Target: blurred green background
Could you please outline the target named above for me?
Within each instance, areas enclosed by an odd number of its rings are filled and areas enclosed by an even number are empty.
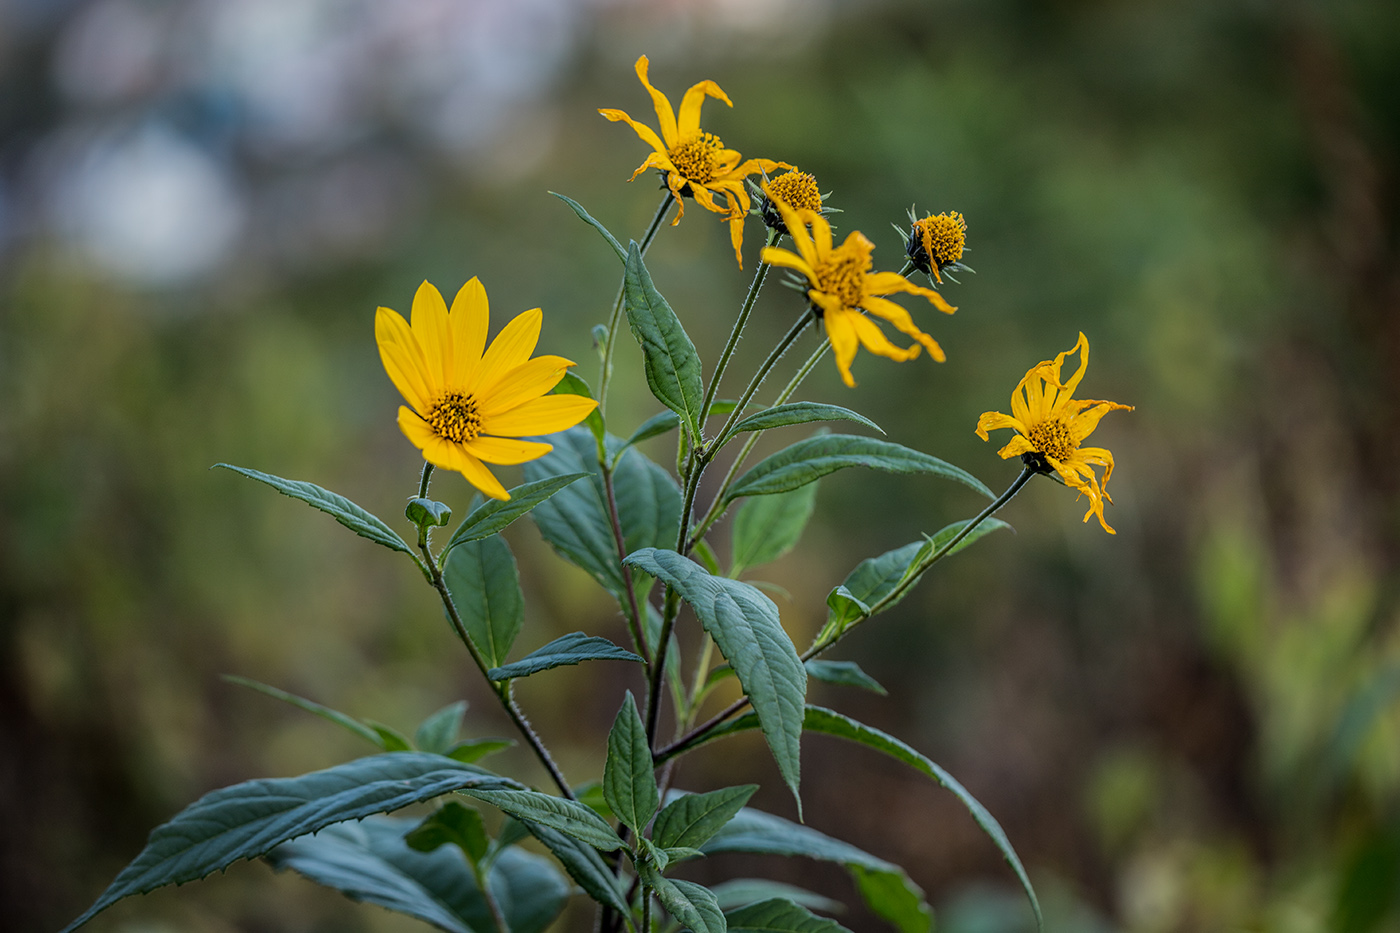
[[[1088,334],[1094,357],[1082,394],[1138,406],[1107,418],[1095,436],[1118,457],[1108,537],[1065,489],[1037,480],[1002,515],[1016,527],[939,567],[907,602],[839,647],[890,688],[888,699],[817,684],[812,697],[899,735],[955,773],[1002,822],[1040,888],[1051,931],[1400,931],[1400,138],[1400,6],[1388,0],[1002,0],[918,2],[450,0],[0,0],[0,911],[6,930],[52,930],[78,913],[141,847],[148,829],[214,786],[323,767],[366,752],[325,723],[219,679],[239,673],[402,728],[462,696],[475,734],[508,734],[414,569],[310,510],[208,465],[223,460],[322,484],[395,517],[422,461],[393,423],[398,400],[371,339],[376,305],[405,311],[424,277],[449,292],[479,274],[499,324],[526,307],[546,309],[542,351],[570,355],[597,382],[588,328],[605,317],[619,271],[606,247],[545,191],[570,193],[621,236],[639,236],[658,200],[650,177],[623,184],[646,150],[630,131],[595,115],[603,105],[652,121],[631,63],[643,51],[672,100],[697,79],[716,79],[736,105],[707,104],[705,124],[745,153],[796,162],[834,193],[838,227],[871,235],[880,267],[898,269],[904,209],[964,212],[975,274],[945,289],[959,313],[913,312],[949,353],[946,365],[858,357],[853,391],[824,363],[802,394],[861,409],[899,442],[946,457],[1001,489],[1018,471],[971,433],[979,412],[1002,409],[1025,369]],[[896,765],[818,736],[804,743],[808,823],[908,867],[950,933],[1031,929],[1013,878],[956,800]],[[823,481],[815,520],[797,552],[748,576],[784,586],[783,617],[799,643],[821,622],[824,595],[858,561],[974,513],[974,496],[930,480],[846,472]],[[201,883],[124,902],[92,924],[93,931],[410,930],[418,926],[254,863]],[[648,262],[709,364],[716,357],[754,264],[760,228],[751,221],[742,275],[715,218],[694,208],[659,238]],[[602,738],[632,674],[598,664],[543,674],[520,690],[537,726],[578,781],[601,770]],[[576,629],[625,638],[615,607],[522,523],[511,531],[529,602],[519,652]],[[737,739],[689,758],[680,782],[695,789],[758,779],[759,805],[793,817],[762,745]],[[698,881],[760,870],[849,899],[845,876],[803,864],[725,858],[696,866]],[[655,409],[634,352],[622,355],[610,426],[624,435]],[[769,287],[737,364],[751,367],[799,309],[791,292]],[[446,475],[433,490],[462,513],[471,493],[463,479]],[[518,750],[497,762],[539,781]],[[871,931],[878,923],[856,910],[842,922]]]

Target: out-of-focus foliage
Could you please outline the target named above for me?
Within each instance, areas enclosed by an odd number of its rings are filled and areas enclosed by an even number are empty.
[[[814,171],[843,228],[871,231],[882,267],[897,267],[904,209],[961,211],[969,225],[968,277],[946,289],[957,315],[918,314],[950,359],[861,368],[853,391],[826,365],[808,383],[816,401],[859,404],[896,441],[966,465],[996,489],[1016,472],[971,434],[978,412],[997,409],[1028,365],[1090,335],[1096,394],[1138,406],[1100,429],[1116,455],[1114,539],[1080,525],[1083,504],[1039,481],[1002,516],[1019,529],[948,561],[894,612],[845,644],[891,698],[838,687],[853,715],[905,736],[954,772],[1000,818],[1037,882],[1052,930],[1387,930],[1400,924],[1400,262],[1400,7],[1382,0],[1278,4],[1214,2],[671,3],[354,4],[345,0],[7,2],[0,4],[0,729],[0,913],[13,929],[52,929],[73,916],[140,847],[147,829],[211,786],[323,767],[361,753],[352,736],[217,677],[239,673],[401,729],[464,695],[469,735],[505,734],[466,665],[443,662],[449,632],[414,573],[320,517],[208,466],[223,460],[322,483],[388,516],[414,491],[418,456],[392,423],[397,400],[373,349],[373,307],[404,307],[422,278],[451,285],[480,274],[504,316],[540,304],[553,320],[542,348],[597,370],[587,335],[614,297],[608,247],[545,189],[568,193],[620,236],[640,234],[659,197],[649,177],[623,184],[642,154],[634,135],[597,117],[599,105],[645,111],[629,63],[646,51],[659,87],[713,77],[737,104],[706,115],[737,148]],[[802,770],[831,832],[901,864],[941,903],[940,928],[967,933],[1028,923],[1013,880],[957,803],[878,758],[813,736]],[[970,495],[917,477],[836,474],[821,483],[821,524],[790,557],[750,573],[803,595],[779,605],[798,642],[826,618],[815,601],[857,561],[967,516]],[[398,922],[256,864],[117,906],[92,929],[407,929]],[[723,226],[698,210],[660,237],[647,265],[711,363],[738,306],[698,302],[734,264]],[[623,635],[593,581],[560,565],[524,524],[508,532],[530,594],[520,649],[578,630]],[[624,675],[602,666],[559,669],[520,688],[567,770],[589,771],[617,704],[586,678]],[[795,297],[770,286],[741,353],[759,354],[786,327]],[[640,367],[623,366],[609,418],[628,429],[651,411]],[[845,797],[858,782],[882,808],[904,810],[896,835]],[[752,755],[762,807],[787,806],[765,755]],[[433,492],[465,515],[471,490],[447,476]],[[704,751],[686,763],[692,785],[707,781]]]

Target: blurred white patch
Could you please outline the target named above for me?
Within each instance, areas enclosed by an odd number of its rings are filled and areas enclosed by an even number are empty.
[[[172,284],[210,271],[222,261],[234,245],[243,222],[242,204],[224,170],[211,156],[164,127],[153,125],[98,142],[60,183],[55,204],[61,229],[99,265],[127,279],[148,284]]]

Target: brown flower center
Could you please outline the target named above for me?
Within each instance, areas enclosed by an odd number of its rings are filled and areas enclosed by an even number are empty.
[[[1030,427],[1028,438],[1037,451],[1058,461],[1066,461],[1079,446],[1074,440],[1067,425],[1059,420],[1047,420]]]
[[[794,210],[809,210],[819,212],[822,207],[822,200],[815,178],[810,174],[798,171],[788,171],[767,184],[769,193]]]
[[[965,246],[967,228],[962,216],[958,211],[930,216],[916,222],[927,255],[940,267],[960,260]]]
[[[667,155],[679,173],[688,181],[705,186],[717,176],[720,162],[720,155],[724,147],[720,138],[712,134],[703,132],[698,135],[679,143],[668,151]]]
[[[475,439],[481,432],[482,420],[477,402],[473,396],[455,391],[448,391],[431,405],[425,419],[436,435],[456,443],[465,443]]]
[[[873,265],[869,241],[862,243],[857,239],[830,252],[814,267],[817,277],[817,286],[820,291],[839,297],[844,307],[857,308],[861,306],[866,296],[866,276]]]

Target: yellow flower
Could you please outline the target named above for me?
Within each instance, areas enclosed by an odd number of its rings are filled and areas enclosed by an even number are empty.
[[[685,93],[677,116],[666,96],[651,85],[648,79],[648,59],[644,54],[635,62],[636,73],[652,98],[661,131],[660,137],[649,127],[634,120],[620,109],[598,109],[607,120],[627,122],[643,141],[655,149],[634,172],[632,178],[652,167],[665,173],[667,186],[678,201],[678,213],[673,225],[679,222],[684,210],[683,198],[690,195],[706,210],[726,215],[732,242],[740,267],[744,218],[750,207],[750,198],[744,187],[744,179],[751,175],[790,167],[785,163],[764,159],[743,160],[739,152],[725,148],[719,137],[701,130],[699,124],[701,107],[706,97],[713,97],[732,107],[732,103],[718,85],[708,79],[695,84]],[[715,199],[716,194],[723,196],[726,203],[722,207]]]
[[[375,323],[376,339],[385,370],[411,407],[399,406],[398,423],[405,436],[436,466],[461,472],[473,486],[495,499],[509,499],[509,494],[484,464],[518,464],[538,458],[553,449],[551,444],[516,439],[522,436],[548,434],[566,429],[582,421],[598,403],[578,395],[548,395],[573,363],[557,355],[531,358],[543,324],[540,308],[526,311],[507,324],[487,348],[488,304],[486,292],[476,277],[459,290],[450,313],[439,290],[425,280],[413,299],[411,325],[392,309],[378,307]]]
[[[823,207],[823,200],[816,180],[813,175],[794,168],[768,181],[765,187],[765,195],[758,203],[765,225],[773,229],[782,230],[785,225],[774,203],[779,200],[796,211],[809,210],[821,214]]]
[[[906,252],[909,258],[920,271],[931,275],[941,284],[942,280],[939,270],[946,266],[959,264],[965,248],[967,228],[963,216],[957,212],[930,214],[920,220],[915,220],[912,208],[910,212],[911,226],[907,241]]]
[[[921,295],[947,314],[956,311],[936,291],[916,285],[894,272],[871,273],[873,244],[860,232],[852,232],[839,247],[834,247],[830,224],[819,214],[812,211],[794,211],[779,199],[773,198],[799,251],[795,253],[774,246],[763,249],[761,261],[795,270],[805,276],[811,286],[806,292],[817,314],[823,320],[835,354],[837,366],[847,387],[856,386],[850,368],[859,344],[871,352],[900,362],[917,358],[921,344],[935,360],[942,362],[946,356],[935,339],[918,329],[907,310],[882,296],[900,292]],[[890,342],[878,326],[864,312],[883,318],[917,342],[905,350]]]
[[[1026,464],[1044,472],[1054,471],[1070,486],[1090,498],[1090,506],[1083,521],[1096,515],[1106,532],[1115,533],[1104,519],[1103,504],[1112,501],[1105,488],[1114,468],[1113,454],[1105,448],[1081,446],[1082,442],[1093,432],[1103,415],[1112,410],[1133,410],[1132,406],[1108,401],[1071,398],[1087,367],[1089,344],[1082,331],[1074,348],[1057,355],[1053,361],[1043,361],[1028,371],[1011,397],[1012,416],[996,412],[984,412],[975,431],[986,442],[989,430],[1012,428],[1018,433],[998,454],[1005,460],[1020,455]],[[1061,368],[1066,356],[1081,351],[1079,367],[1066,383],[1061,381]],[[1093,470],[1093,465],[1105,467],[1101,485]]]

